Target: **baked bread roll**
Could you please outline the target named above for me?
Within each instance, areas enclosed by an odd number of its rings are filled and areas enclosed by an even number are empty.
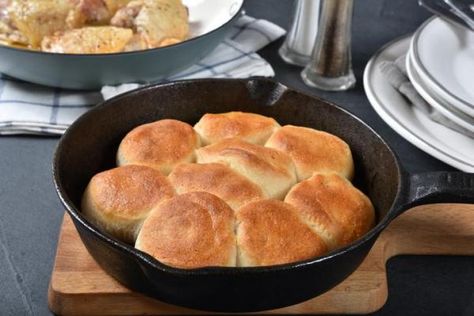
[[[196,191],[201,191],[208,192],[215,195],[225,201],[232,209],[236,210],[245,204],[255,200],[264,198],[262,190],[254,183],[225,165],[217,163],[202,164],[188,163],[184,163],[176,167],[170,174],[168,178],[178,194]]]
[[[234,139],[226,139],[220,142],[201,148],[196,151],[197,159],[197,163],[206,163],[217,162],[226,164],[231,168],[249,179],[258,185],[263,191],[267,198],[283,199],[288,190],[296,183],[296,173],[294,164],[290,157],[283,152],[270,148],[248,143],[242,140],[233,138]]]
[[[325,242],[306,225],[298,215],[296,209],[292,206],[279,200],[260,200],[246,205],[236,212],[237,224],[238,266],[260,266],[282,264],[313,258],[324,254],[327,250]]]
[[[131,165],[116,168],[96,174],[90,181],[83,196],[82,203],[82,211],[86,218],[102,230],[123,241],[133,243],[141,225],[153,207],[167,199],[173,197],[175,193],[173,188],[166,177],[156,170],[145,166],[139,166]]]
[[[273,132],[281,126],[272,118],[253,113],[237,112],[227,112],[229,113],[213,114],[205,114],[194,127],[201,137],[202,142],[204,146],[215,143],[227,138],[237,138],[256,144],[263,145]]]
[[[234,231],[235,222],[232,209],[223,201],[210,193],[202,192],[193,192],[177,196],[161,204],[151,212],[149,216],[144,222],[134,247],[149,254],[164,264],[180,268],[195,268],[211,266],[235,266],[236,260],[236,247]]]
[[[301,182],[293,187],[285,198],[285,202],[294,206],[302,217],[311,227],[316,233],[324,239],[330,249],[344,246],[361,237],[374,225],[375,215],[374,209],[372,204],[368,197],[356,188],[345,178],[335,173],[329,174],[316,174],[306,180]]]
[[[375,223],[375,212],[370,200],[349,181],[355,172],[350,147],[336,136],[309,128],[288,125],[281,127],[272,118],[250,113],[230,112],[221,114],[205,114],[194,127],[176,120],[166,119],[137,127],[124,137],[117,152],[117,162],[121,167],[100,173],[92,178],[84,194],[82,205],[84,214],[101,229],[124,241],[135,242],[135,247],[149,254],[166,265],[187,269],[215,266],[269,266],[311,259],[348,244],[364,235]],[[201,142],[208,145],[200,148]]]
[[[341,139],[331,134],[310,128],[286,125],[274,133],[265,144],[266,147],[274,148],[286,152],[293,160],[296,166],[298,180],[301,181],[310,177],[316,172],[319,173],[336,172],[349,179],[353,179],[354,167],[351,151],[348,145]]]
[[[163,174],[168,175],[175,166],[183,162],[195,162],[195,149],[200,146],[200,141],[198,135],[189,124],[176,120],[168,119],[164,119],[151,123],[142,125],[135,128],[127,134],[120,144],[117,154],[117,163],[119,166],[131,164],[148,166],[156,169],[162,172]]]

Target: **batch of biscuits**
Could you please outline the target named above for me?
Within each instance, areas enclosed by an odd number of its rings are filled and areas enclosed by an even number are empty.
[[[187,269],[216,266],[231,267],[268,266],[312,259],[349,244],[362,236],[374,225],[375,217],[374,209],[369,198],[350,183],[354,174],[354,165],[350,148],[342,139],[328,133],[310,128],[289,125],[281,126],[274,119],[253,113],[231,112],[218,114],[205,114],[194,127],[185,122],[171,119],[165,119],[136,127],[123,138],[117,150],[117,167],[96,174],[90,181],[83,196],[82,211],[88,220],[104,232],[147,253],[166,265]]]

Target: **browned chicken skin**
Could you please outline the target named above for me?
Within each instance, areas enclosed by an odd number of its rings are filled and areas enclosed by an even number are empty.
[[[143,1],[131,1],[128,5],[118,10],[111,20],[111,25],[132,28],[135,26],[135,19],[142,9],[144,4]]]
[[[14,26],[9,14],[9,8],[12,0],[0,0],[0,42],[4,42],[8,44],[12,44],[27,45],[28,43],[28,39]]]
[[[103,0],[69,0],[74,4],[76,13],[81,14],[85,24],[101,24],[106,23],[110,20],[112,13],[108,9],[108,8]]]
[[[128,3],[128,5],[119,10],[111,20],[111,24],[117,26],[133,28],[138,36],[134,41],[134,46],[141,46],[142,49],[159,47],[168,45],[183,41],[187,38],[189,31],[188,22],[188,13],[186,7],[182,4],[181,0],[135,0]]]

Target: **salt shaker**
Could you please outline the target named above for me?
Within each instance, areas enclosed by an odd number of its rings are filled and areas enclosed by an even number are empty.
[[[301,66],[305,66],[310,61],[313,48],[316,37],[318,27],[320,6],[320,0],[296,0],[294,7],[293,18],[287,35],[285,40],[279,51],[280,56],[285,62]]]
[[[307,85],[324,90],[335,91],[347,90],[355,85],[356,80],[352,70],[351,55],[351,26],[353,6],[353,0],[321,0],[321,15],[319,23],[318,30],[312,53],[311,59],[301,74],[303,80]]]

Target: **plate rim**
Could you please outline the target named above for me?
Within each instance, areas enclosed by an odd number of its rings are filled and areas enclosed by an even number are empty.
[[[430,24],[438,21],[442,21],[445,23],[450,23],[445,20],[436,16],[433,16],[426,21],[414,32],[411,45],[409,50],[413,58],[413,62],[417,65],[414,65],[422,72],[424,79],[430,82],[428,83],[437,89],[439,94],[442,94],[441,97],[447,99],[451,103],[455,103],[462,104],[460,107],[464,108],[465,107],[469,108],[474,111],[474,104],[472,104],[468,101],[453,94],[447,89],[437,80],[433,76],[423,64],[421,58],[418,48],[418,42],[420,38],[421,34]]]
[[[429,87],[423,84],[423,80],[420,76],[416,68],[413,64],[413,60],[411,58],[410,50],[407,55],[406,62],[406,67],[407,75],[416,91],[421,95],[424,100],[434,108],[440,112],[444,116],[448,118],[457,124],[470,131],[474,133],[474,121],[472,124],[463,118],[466,114],[462,112],[455,108],[451,109],[453,105],[445,104],[447,102],[437,98],[438,96],[435,91],[430,91]],[[432,92],[433,94],[429,93]]]
[[[466,172],[474,172],[474,163],[468,162],[434,146],[419,136],[414,133],[395,117],[391,113],[387,112],[381,102],[373,91],[370,81],[370,74],[374,69],[374,64],[381,54],[396,44],[405,40],[409,41],[413,34],[407,34],[396,38],[387,43],[377,50],[375,54],[371,57],[364,70],[363,79],[363,83],[365,92],[370,104],[375,111],[382,119],[389,126],[398,134],[413,145],[433,157],[453,167]]]

